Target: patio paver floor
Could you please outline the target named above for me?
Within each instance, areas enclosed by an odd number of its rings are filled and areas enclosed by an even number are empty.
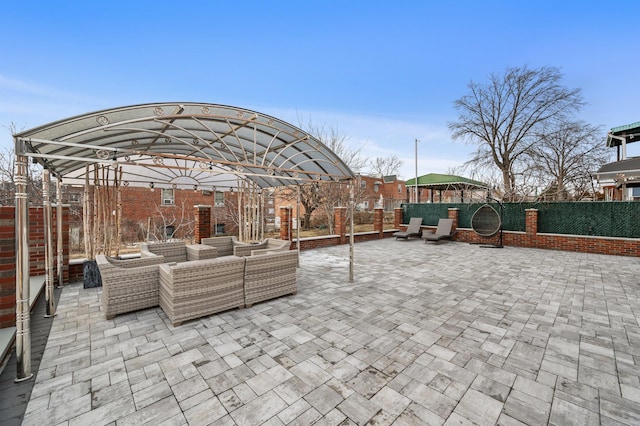
[[[451,424],[640,424],[640,261],[636,258],[518,248],[486,249],[463,243],[425,244],[421,241],[384,239],[355,245],[354,283],[348,283],[348,245],[302,251],[297,294],[196,320],[173,328],[159,307],[106,319],[100,309],[100,289],[84,289],[78,283],[64,288],[22,424],[152,424],[281,425],[394,424],[398,425]]]

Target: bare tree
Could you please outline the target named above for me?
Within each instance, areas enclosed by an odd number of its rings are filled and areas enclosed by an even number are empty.
[[[458,120],[448,124],[454,139],[463,139],[469,143],[477,145],[477,149],[469,163],[482,167],[490,166],[497,167],[502,175],[502,182],[505,199],[512,200],[516,198],[518,173],[525,154],[536,140],[535,133],[545,123],[551,120],[560,120],[579,110],[583,103],[579,89],[569,89],[559,84],[562,76],[558,68],[552,67],[541,67],[533,70],[525,66],[509,68],[501,75],[492,73],[487,84],[468,83],[470,93],[456,100],[454,104],[459,113]]]
[[[0,151],[0,205],[6,206],[15,204],[15,149],[12,144],[11,147],[3,147]],[[42,175],[41,168],[29,162],[28,169],[27,191],[29,203],[33,205],[42,205],[43,201],[42,190]],[[12,136],[19,132],[16,125],[13,121],[9,126],[3,126]]]
[[[169,209],[164,208],[155,202],[155,215],[152,219],[152,223],[149,231],[153,240],[164,241],[177,237],[187,240],[192,240],[195,233],[195,218],[193,217],[191,208],[183,201],[180,205],[176,205],[175,208]]]
[[[403,164],[403,161],[397,157],[398,156],[394,154],[386,157],[377,157],[369,162],[369,165],[372,175],[387,176],[397,174],[400,168]]]
[[[609,160],[609,155],[602,141],[602,131],[600,127],[590,125],[581,121],[563,121],[550,123],[542,128],[538,136],[537,142],[531,146],[527,153],[529,169],[540,174],[546,188],[545,197],[555,200],[568,200],[572,191],[574,198],[579,197],[588,192],[593,177],[592,173]]]
[[[344,201],[344,191],[338,190],[342,185],[331,183],[313,183],[301,185],[300,191],[300,203],[304,208],[304,225],[305,229],[309,229],[310,225],[310,219],[314,211],[321,208],[326,215],[330,228],[334,219],[327,212],[332,211],[334,206],[339,205],[346,205],[348,198]],[[354,149],[348,145],[348,137],[340,132],[337,128],[322,126],[317,126],[310,121],[300,127],[318,139],[331,150],[353,171],[359,171],[365,168],[368,163],[368,159],[362,156],[362,147]],[[287,191],[288,198],[293,202],[297,196],[297,191]]]

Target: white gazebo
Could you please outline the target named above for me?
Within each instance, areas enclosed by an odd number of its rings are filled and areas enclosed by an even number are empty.
[[[27,161],[38,163],[44,168],[43,187],[45,213],[46,281],[47,314],[53,316],[53,266],[51,216],[49,189],[50,175],[56,179],[59,192],[62,184],[85,185],[93,179],[92,166],[101,165],[107,179],[116,180],[123,186],[145,186],[153,188],[188,188],[230,190],[245,180],[260,189],[304,184],[311,182],[340,182],[354,180],[354,175],[347,165],[318,139],[293,125],[262,113],[235,107],[204,103],[155,103],[121,107],[90,113],[65,119],[22,132],[14,135],[16,162],[15,174],[16,192],[16,320],[17,381],[32,377],[30,364],[29,259],[27,181]],[[58,255],[58,270],[61,270],[62,255]],[[62,226],[58,220],[58,232]]]

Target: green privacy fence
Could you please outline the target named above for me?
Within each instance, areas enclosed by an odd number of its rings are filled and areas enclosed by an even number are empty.
[[[526,231],[525,209],[538,209],[538,232],[573,235],[590,235],[612,237],[640,238],[640,202],[545,202],[543,203],[504,203],[503,208],[503,229],[507,231]],[[471,228],[471,219],[475,211],[485,203],[426,203],[422,204],[402,204],[404,222],[408,222],[408,217],[422,217],[425,225],[437,225],[438,219],[448,217],[448,208],[459,208],[458,226],[462,228]],[[491,201],[490,205],[500,214],[500,204]]]

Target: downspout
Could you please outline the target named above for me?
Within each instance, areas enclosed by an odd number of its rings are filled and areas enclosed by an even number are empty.
[[[16,270],[16,349],[17,373],[16,382],[24,381],[32,378],[31,365],[30,309],[29,311],[30,291],[29,284],[30,280],[29,263],[29,240],[27,186],[28,175],[27,158],[24,154],[26,150],[25,141],[14,138],[15,148],[15,198]]]
[[[612,133],[608,133],[608,137],[618,140],[621,142],[622,156],[621,160],[625,160],[627,159],[626,146],[626,137],[622,136],[613,135]],[[626,179],[623,178],[622,189],[622,200],[624,201],[628,199],[626,183]]]
[[[621,160],[625,160],[627,159],[626,150],[626,138],[622,136],[618,136],[611,134],[613,133],[608,133],[608,137],[614,139],[619,140],[621,143],[622,152],[622,156]]]

